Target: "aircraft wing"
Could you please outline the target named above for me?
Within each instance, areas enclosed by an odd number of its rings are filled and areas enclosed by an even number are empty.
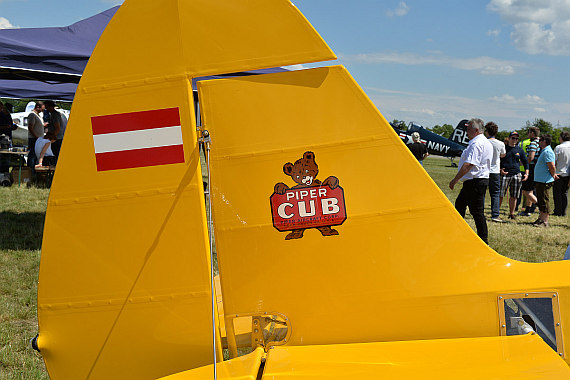
[[[566,364],[538,335],[529,334],[515,336],[387,342],[333,345],[274,347],[268,351],[261,379],[283,380],[292,379],[298,380],[319,378],[336,379],[361,378],[396,379],[427,379],[425,378],[474,380],[485,379],[567,379],[570,375],[570,369]],[[220,379],[251,379],[252,365],[259,359],[259,349],[251,354],[218,365]],[[213,370],[211,365],[162,378],[166,380],[183,380],[211,378]],[[227,365],[235,361],[230,371]]]
[[[11,115],[14,123],[18,125],[18,128],[12,132],[13,139],[18,139],[23,140],[27,142],[28,136],[27,121],[27,117],[29,114],[29,112],[21,112],[17,113],[12,113]]]

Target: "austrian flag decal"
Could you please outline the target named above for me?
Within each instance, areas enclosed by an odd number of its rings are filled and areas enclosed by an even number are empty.
[[[91,117],[97,169],[97,171],[103,171],[152,166],[180,163],[184,163],[184,154],[179,108],[168,108],[155,110]]]

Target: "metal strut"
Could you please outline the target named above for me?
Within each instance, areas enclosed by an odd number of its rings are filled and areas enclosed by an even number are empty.
[[[217,380],[217,376],[216,329],[216,301],[215,297],[214,274],[213,240],[214,239],[213,226],[210,185],[211,184],[210,171],[210,156],[209,158],[211,139],[208,130],[202,130],[201,136],[198,140],[204,152],[207,170],[208,188],[205,192],[208,202],[208,222],[209,238],[210,260],[210,275],[211,297],[212,329],[213,357],[214,380]]]

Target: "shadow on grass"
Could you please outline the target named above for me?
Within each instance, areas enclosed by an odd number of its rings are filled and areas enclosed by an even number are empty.
[[[0,213],[0,250],[38,250],[41,248],[45,215],[45,212],[33,212],[17,213],[6,211]]]

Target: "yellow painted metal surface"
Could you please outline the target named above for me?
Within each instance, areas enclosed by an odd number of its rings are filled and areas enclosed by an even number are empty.
[[[253,380],[257,379],[257,375],[259,371],[261,360],[265,353],[262,348],[258,348],[251,353],[232,360],[222,362],[217,365],[217,379],[247,380],[248,379]],[[213,365],[206,366],[187,371],[161,378],[161,380],[196,380],[201,379],[208,380],[213,379]]]
[[[332,369],[305,361],[313,354],[326,364],[325,355],[347,364],[343,371],[356,371],[360,358],[396,350],[401,364],[406,350],[425,357],[411,370],[420,373],[420,366],[445,367],[431,352],[448,353],[452,364],[470,369],[455,353],[491,355],[495,368],[535,360],[547,376],[561,369],[556,353],[542,348],[538,337],[500,337],[497,295],[536,291],[551,292],[559,297],[561,339],[568,341],[570,262],[527,264],[506,259],[484,245],[458,214],[343,67],[334,67],[202,83],[199,89],[205,124],[212,134],[212,190],[225,320],[237,315],[281,315],[287,317],[286,347],[273,349],[266,377],[288,375],[303,367],[303,375],[328,376]],[[284,0],[127,0],[113,18],[94,52],[78,88],[48,204],[38,290],[39,346],[52,379],[156,378],[203,366],[175,378],[211,377],[213,356],[209,250],[191,83],[193,77],[329,59],[335,56],[292,4]],[[182,153],[176,162],[105,169],[96,160],[94,118],[158,111],[175,110],[180,123],[169,126],[178,130]],[[255,378],[262,354],[260,349],[250,356],[219,365],[222,378]],[[289,229],[289,214],[297,205],[300,214],[311,217],[310,200],[321,200],[323,218]],[[376,343],[383,341],[477,337],[488,338],[442,343]],[[321,348],[291,346],[374,342],[367,353],[344,346]],[[312,188],[299,184],[303,167],[314,177],[308,181]],[[286,203],[275,205],[273,200],[291,196]],[[525,367],[533,376],[537,367]],[[530,356],[518,352],[522,346]]]
[[[332,52],[292,4],[283,0],[225,0],[221,1],[127,0],[116,13],[103,34],[87,66],[77,91],[48,204],[43,241],[38,294],[39,345],[51,379],[98,379],[121,378],[150,379],[212,363],[212,325],[210,303],[209,252],[193,104],[191,78],[207,74],[223,73],[334,58]],[[96,159],[93,118],[174,108],[180,119],[178,137],[183,145],[182,159],[175,163],[100,171]],[[143,143],[153,138],[140,138]],[[141,151],[139,158],[148,159]]]
[[[275,380],[290,379],[300,380],[321,378],[332,379],[453,379],[472,380],[489,379],[501,380],[538,379],[570,379],[570,370],[564,361],[536,335],[519,336],[400,342],[391,342],[321,346],[281,347],[270,350],[262,378]]]
[[[80,97],[74,105],[54,183],[51,190],[46,217],[38,291],[39,345],[52,379],[97,379],[114,378],[110,374],[135,378],[152,378],[212,362],[209,262],[202,183],[194,125],[190,83],[171,83],[144,87],[137,92],[141,97],[135,100],[128,91],[114,92],[111,102],[104,92],[88,98],[83,102]],[[131,111],[159,109],[176,106],[180,111],[185,154],[183,163],[98,172],[95,165],[90,117],[96,115],[108,115]],[[155,360],[141,360],[144,356]]]
[[[332,59],[336,56],[292,3],[286,0],[224,0],[220,1],[200,0],[127,0],[117,11],[95,49],[91,61],[96,57],[98,63],[87,66],[82,81],[82,86],[88,91],[99,85],[115,85],[121,87],[124,82],[141,81],[140,86],[153,81],[175,80],[182,78],[234,72]]]
[[[288,345],[299,345],[495,336],[501,335],[497,298],[499,294],[535,291],[552,291],[559,294],[563,339],[568,341],[570,332],[569,261],[533,264],[514,261],[497,254],[480,240],[401,142],[390,126],[343,67],[331,67],[284,73],[202,82],[199,87],[204,123],[212,138],[212,184],[214,215],[225,314],[280,312],[290,319],[292,332]],[[347,219],[335,228],[339,235],[325,236],[315,228],[306,228],[301,238],[286,240],[290,231],[281,232],[273,226],[271,199],[278,186],[295,187],[296,183],[286,172],[287,167],[312,151],[318,169],[317,179],[324,183],[334,176],[343,190]],[[285,215],[295,209],[301,200],[293,198],[285,209]],[[312,195],[304,197],[306,212]]]
[[[251,316],[247,317],[234,318],[235,316],[227,317],[233,324],[233,334],[236,338],[237,347],[243,348],[243,347],[251,347],[251,341],[252,323]],[[218,313],[219,329],[223,348],[228,348],[227,334],[226,327],[226,322],[224,314],[223,304],[219,274],[214,279],[217,309]]]

